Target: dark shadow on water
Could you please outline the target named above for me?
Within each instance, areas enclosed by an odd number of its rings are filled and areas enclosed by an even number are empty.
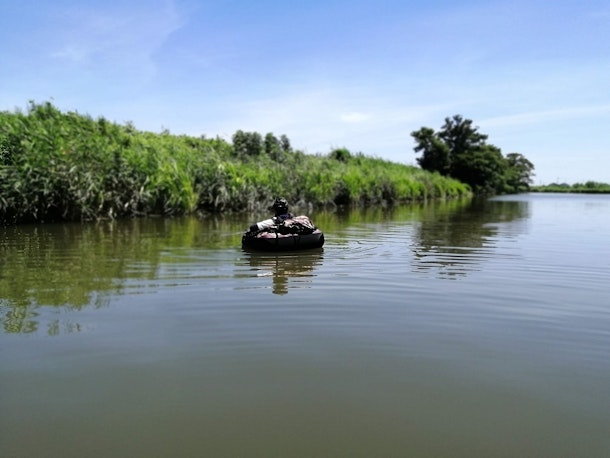
[[[324,248],[318,248],[316,249],[287,252],[274,253],[253,251],[249,250],[244,251],[249,266],[255,270],[258,276],[264,277],[269,276],[272,280],[272,290],[273,294],[283,295],[288,293],[289,289],[294,288],[308,288],[312,279],[315,275],[314,270],[318,267],[322,265]]]

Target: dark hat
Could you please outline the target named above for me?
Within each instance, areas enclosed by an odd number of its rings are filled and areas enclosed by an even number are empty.
[[[285,198],[276,198],[271,208],[269,209],[272,209],[276,211],[287,211],[288,209],[288,204]]]

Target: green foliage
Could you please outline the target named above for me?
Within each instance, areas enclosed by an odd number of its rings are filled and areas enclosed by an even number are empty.
[[[452,175],[461,181],[468,183],[479,192],[484,193],[502,192],[503,177],[507,167],[504,159],[499,149],[492,145],[479,145],[467,152],[456,155],[452,167]]]
[[[271,132],[263,139],[259,133],[236,131],[231,144],[219,138],[209,139],[137,131],[131,123],[119,125],[102,118],[96,119],[73,112],[63,113],[49,103],[37,104],[31,102],[26,113],[0,112],[0,224],[41,221],[110,219],[154,214],[175,215],[197,212],[251,211],[266,208],[272,196],[283,195],[291,202],[323,206],[389,204],[440,198],[452,198],[470,195],[470,188],[459,181],[413,167],[351,153],[345,149],[327,156],[312,156],[293,150],[287,137],[276,138]]]
[[[415,152],[422,155],[416,159],[422,169],[439,173],[444,176],[449,176],[468,184],[478,193],[499,193],[522,192],[528,190],[533,173],[534,165],[523,156],[517,153],[512,153],[504,157],[499,147],[486,143],[488,137],[478,132],[478,128],[474,127],[471,120],[463,118],[459,115],[455,115],[451,118],[447,118],[439,133],[428,127],[424,127],[410,134],[416,140]]]
[[[451,171],[451,152],[449,147],[431,128],[423,127],[418,131],[410,133],[415,139],[417,143],[416,147],[414,148],[417,153],[421,152],[422,156],[417,159],[418,164],[425,170],[440,172],[443,175],[449,175]]]
[[[286,160],[288,155],[292,152],[292,150],[289,139],[284,135],[282,135],[279,140],[273,133],[267,133],[264,140],[264,148],[265,154],[273,160],[278,162],[282,162]]]
[[[511,153],[506,156],[508,167],[505,176],[506,180],[505,184],[507,192],[519,193],[528,191],[532,182],[532,178],[534,166],[529,160],[519,153]]]
[[[545,192],[568,193],[577,193],[600,194],[606,194],[610,193],[610,184],[592,181],[588,181],[584,183],[576,183],[571,185],[566,183],[552,183],[548,185],[535,186],[531,188],[531,192]]]
[[[292,152],[289,140],[284,134],[279,139],[272,133],[267,133],[264,138],[257,132],[245,132],[239,129],[232,137],[233,152],[234,156],[243,159],[249,156],[256,157],[263,154],[275,161],[280,162],[286,160],[286,155]]]
[[[348,149],[344,148],[339,148],[332,150],[329,155],[330,158],[341,162],[347,162],[351,159],[351,154]]]
[[[280,146],[282,151],[286,153],[288,153],[292,152],[292,149],[290,141],[286,135],[282,134],[280,137]]]
[[[233,146],[235,155],[239,157],[250,156],[259,156],[263,150],[262,136],[256,132],[246,132],[239,130],[235,132],[232,138]]]

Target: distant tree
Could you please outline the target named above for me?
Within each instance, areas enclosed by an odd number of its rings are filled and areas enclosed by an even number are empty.
[[[285,160],[288,154],[292,152],[289,139],[285,135],[281,135],[279,139],[272,133],[267,133],[264,139],[264,143],[263,147],[266,154],[276,162],[281,162]]]
[[[468,184],[478,193],[488,193],[519,192],[524,189],[524,184],[529,184],[532,171],[535,166],[520,154],[514,153],[508,158],[504,158],[499,147],[486,143],[488,136],[480,133],[471,120],[465,119],[460,115],[456,115],[446,118],[441,130],[437,132],[427,126],[411,133],[416,143],[414,150],[422,155],[416,159],[422,170],[435,171],[445,176],[449,176]]]
[[[330,158],[341,162],[348,162],[351,157],[351,154],[348,149],[344,148],[337,148],[333,150],[332,150],[330,154],[329,155]]]
[[[445,122],[438,134],[439,138],[448,146],[453,156],[455,156],[475,150],[484,145],[488,137],[487,135],[480,134],[477,127],[473,127],[473,122],[468,119],[463,119],[461,115],[455,115],[451,118],[445,118]]]
[[[417,158],[418,163],[422,169],[430,171],[436,171],[443,175],[449,175],[451,171],[451,154],[449,146],[437,135],[432,128],[423,127],[418,131],[410,133],[415,139],[417,144],[414,150],[419,153],[422,153],[421,157]]]
[[[500,149],[493,145],[478,145],[471,149],[465,150],[455,157],[453,163],[451,176],[463,182],[468,184],[478,193],[490,193],[503,192],[504,188],[504,177],[507,165]]]
[[[264,149],[266,154],[270,156],[274,156],[278,154],[281,150],[280,141],[271,133],[266,133],[264,140]]]
[[[256,156],[262,153],[263,147],[263,143],[261,135],[256,132],[246,132],[239,130],[235,132],[232,138],[233,148],[235,155],[240,156]]]
[[[585,188],[590,189],[594,189],[601,188],[605,185],[604,184],[599,182],[588,180],[590,181],[585,182],[584,187]]]
[[[291,144],[289,139],[286,135],[282,134],[280,137],[280,145],[283,152],[288,153],[292,152],[292,149]]]
[[[519,153],[511,153],[506,156],[507,166],[505,181],[507,187],[506,192],[523,192],[528,191],[533,181],[532,179],[534,166],[529,160]]]

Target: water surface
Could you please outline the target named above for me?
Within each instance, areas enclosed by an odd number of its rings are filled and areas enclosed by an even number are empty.
[[[420,205],[395,209],[310,214],[327,236],[324,249],[298,253],[269,254],[241,251],[240,234],[259,215],[24,226],[0,228],[0,456],[248,456],[335,457],[472,456],[607,456],[610,445],[610,359],[610,196],[532,194],[498,198],[487,201]]]

